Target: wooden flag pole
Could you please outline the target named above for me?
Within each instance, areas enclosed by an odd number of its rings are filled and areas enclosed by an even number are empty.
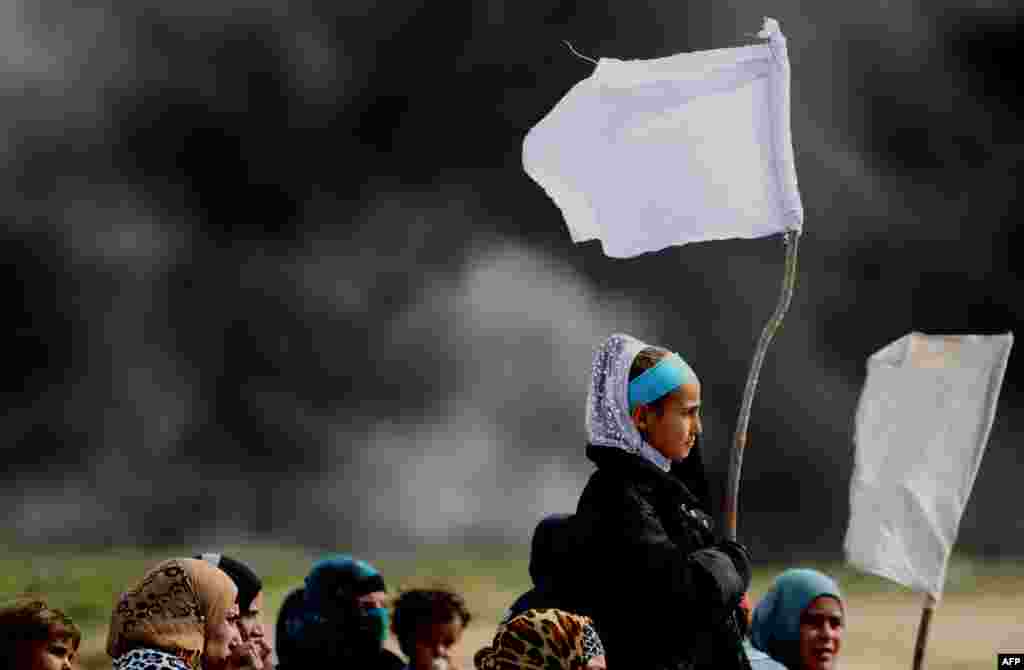
[[[924,657],[932,615],[936,605],[936,599],[930,594],[926,594],[922,609],[921,617],[917,633],[913,661],[913,670],[922,670]]]
[[[785,268],[780,297],[773,314],[762,330],[749,371],[743,396],[738,420],[734,436],[734,447],[731,453],[728,475],[726,498],[724,502],[724,518],[726,537],[731,540],[736,540],[737,524],[738,494],[743,455],[747,439],[747,429],[754,395],[760,371],[766,351],[788,308],[794,290],[797,264],[797,254],[800,231],[790,230],[783,235],[786,249]]]

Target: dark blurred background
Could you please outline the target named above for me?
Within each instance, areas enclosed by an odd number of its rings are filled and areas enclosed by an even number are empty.
[[[3,331],[6,366],[0,444],[3,526],[18,542],[185,543],[255,538],[312,545],[402,550],[423,541],[524,542],[543,513],[571,510],[592,466],[584,459],[583,406],[592,349],[609,333],[620,330],[682,351],[705,380],[706,457],[718,506],[739,401],[757,334],[772,311],[781,278],[783,250],[779,238],[694,244],[624,261],[605,258],[596,242],[574,247],[557,208],[520,168],[523,135],[593,66],[569,54],[562,39],[591,57],[642,58],[748,43],[766,14],[781,21],[792,65],[792,129],[806,220],[795,299],[765,363],[753,413],[741,491],[740,534],[759,557],[839,556],[847,519],[853,415],[868,355],[910,331],[994,333],[1020,329],[1022,281],[1015,268],[1021,158],[1024,154],[1020,68],[1024,10],[1012,2],[687,2],[450,0],[446,2],[107,0],[85,9],[69,0],[10,0],[0,5],[0,208],[4,281],[13,297]],[[1013,356],[991,438],[961,529],[958,547],[992,557],[1024,552],[1024,520],[1009,499],[1019,488],[1021,362]]]

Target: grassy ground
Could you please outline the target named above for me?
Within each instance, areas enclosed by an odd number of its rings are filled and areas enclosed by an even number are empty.
[[[85,631],[81,668],[110,668],[103,647],[114,596],[142,575],[146,568],[164,558],[195,553],[194,549],[173,548],[146,550],[117,548],[106,552],[58,548],[35,550],[6,546],[0,556],[0,595],[4,599],[25,593],[43,594],[51,604],[68,612]],[[928,669],[993,668],[997,651],[1024,651],[1024,563],[1013,561],[981,561],[957,555],[950,566],[946,593],[935,613],[927,656]],[[477,548],[455,547],[429,547],[418,550],[416,556],[383,558],[373,561],[385,576],[392,592],[405,588],[443,584],[463,593],[475,618],[461,643],[462,670],[470,670],[472,652],[490,641],[496,622],[506,607],[528,584],[526,546]],[[922,597],[882,579],[859,573],[842,564],[807,564],[837,577],[847,596],[848,622],[843,644],[843,669],[909,668]],[[310,564],[321,553],[297,548],[248,545],[220,548],[249,562],[265,579],[266,621],[272,629],[278,608],[287,592],[299,584]],[[756,602],[783,566],[758,566],[751,591]]]

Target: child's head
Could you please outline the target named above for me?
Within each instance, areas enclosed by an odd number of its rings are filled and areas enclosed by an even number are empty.
[[[433,590],[415,589],[403,592],[395,602],[392,627],[403,653],[408,656],[413,670],[430,670],[437,667],[447,667],[455,648],[471,618],[464,601],[458,594],[444,589]]]
[[[699,381],[689,365],[678,356],[659,347],[645,347],[634,358],[628,375],[630,411],[634,425],[647,442],[665,457],[673,461],[681,461],[688,456],[702,430],[700,415],[701,394]]]
[[[70,668],[81,641],[81,631],[62,611],[49,608],[42,600],[24,600],[0,607],[0,669],[7,670],[21,669],[26,670],[65,670]]]

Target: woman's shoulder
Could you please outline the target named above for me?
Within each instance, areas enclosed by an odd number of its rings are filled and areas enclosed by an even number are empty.
[[[641,483],[621,473],[600,470],[591,476],[580,497],[573,523],[578,538],[597,536],[606,537],[610,535],[628,534],[639,528],[647,528],[653,524],[660,525],[657,501]]]
[[[674,499],[683,494],[685,489],[668,474],[661,471],[638,455],[620,449],[608,447],[592,448],[593,452],[588,450],[588,454],[598,466],[597,470],[593,473],[584,489],[584,498],[589,494],[599,500],[619,503],[630,501],[637,505],[646,506],[645,502],[659,501],[663,499]]]
[[[625,503],[637,504],[642,500],[645,489],[641,482],[628,468],[600,467],[592,473],[583,490],[580,500],[581,507],[595,506],[600,507],[620,507]]]

